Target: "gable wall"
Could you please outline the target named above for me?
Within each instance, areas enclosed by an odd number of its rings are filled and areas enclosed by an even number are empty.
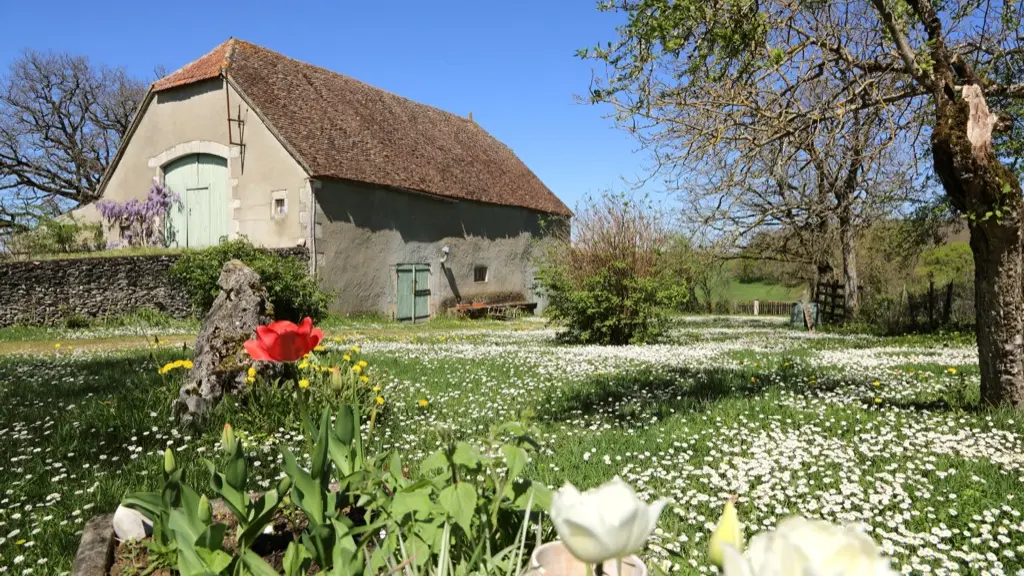
[[[182,155],[193,153],[208,153],[227,158],[231,203],[228,229],[232,237],[244,235],[257,244],[274,248],[295,246],[308,238],[308,226],[303,225],[304,211],[308,210],[309,188],[306,173],[259,118],[255,111],[249,110],[237,92],[229,86],[231,117],[235,119],[241,104],[241,116],[245,120],[243,137],[244,148],[229,143],[226,100],[223,79],[215,79],[157,93],[146,109],[103,193],[105,199],[122,202],[131,198],[145,199],[154,177],[162,177],[162,167]],[[277,219],[270,217],[274,191],[287,199],[287,215]],[[91,206],[80,210],[79,215],[95,220],[95,209]],[[237,123],[231,126],[234,141],[239,142]],[[116,240],[116,232],[108,231],[108,240]]]

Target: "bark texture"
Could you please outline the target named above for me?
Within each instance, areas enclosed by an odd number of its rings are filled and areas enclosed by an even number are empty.
[[[996,121],[989,113],[980,89],[969,84],[963,89],[963,99],[942,98],[937,107],[937,124],[932,136],[932,149],[936,170],[949,197],[958,209],[969,215],[970,244],[975,262],[976,331],[978,344],[982,402],[988,404],[1008,404],[1019,408],[1024,407],[1024,250],[1024,238],[1021,233],[1024,202],[1020,185],[1014,174],[991,153],[991,126]]]

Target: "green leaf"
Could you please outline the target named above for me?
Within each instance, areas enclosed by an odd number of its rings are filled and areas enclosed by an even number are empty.
[[[349,405],[342,405],[339,409],[335,425],[336,436],[347,449],[350,446],[353,438],[356,433],[358,428],[352,407]]]
[[[501,446],[500,450],[504,457],[508,468],[508,479],[515,479],[519,477],[528,462],[528,453],[522,448],[517,446],[505,444]]]
[[[279,576],[278,572],[258,555],[250,550],[245,550],[242,554],[241,559],[243,566],[254,576]]]
[[[532,494],[533,501],[532,508],[534,510],[548,511],[551,505],[552,491],[546,486],[540,482],[534,481],[515,499],[514,506],[519,510],[524,510]]]
[[[294,455],[286,448],[282,449],[283,467],[287,475],[291,478],[292,484],[291,490],[294,502],[305,512],[308,519],[315,524],[321,524],[325,522],[324,513],[322,487],[305,471],[298,467]]]
[[[449,486],[440,492],[439,503],[456,523],[463,528],[467,535],[471,535],[471,523],[477,501],[477,494],[474,486],[467,482],[461,482],[453,486]]]
[[[217,523],[209,526],[206,529],[198,538],[195,543],[197,547],[211,551],[221,550],[223,547],[223,541],[227,526],[223,524]]]
[[[263,531],[266,526],[271,522],[280,502],[280,498],[275,488],[271,489],[250,506],[249,513],[250,517],[245,524],[244,528],[239,536],[239,540],[246,547],[253,542]]]
[[[283,560],[284,576],[304,576],[308,573],[312,560],[306,548],[293,541],[287,547]]]
[[[126,495],[121,503],[126,507],[137,511],[151,521],[156,519],[164,508],[161,494],[156,492],[137,492]]]
[[[421,462],[418,470],[422,473],[426,473],[433,470],[448,468],[448,459],[443,449],[435,452]]]
[[[196,553],[205,564],[207,569],[214,574],[220,574],[229,567],[233,559],[231,555],[221,550],[211,550],[203,548],[197,548]]]
[[[474,469],[479,466],[482,458],[478,451],[466,442],[458,442],[452,458],[455,464],[467,467],[467,468]]]
[[[391,509],[392,514],[396,520],[400,521],[406,514],[413,513],[415,517],[423,518],[429,515],[433,507],[430,497],[430,491],[429,487],[410,491],[401,491],[395,494],[392,504]]]

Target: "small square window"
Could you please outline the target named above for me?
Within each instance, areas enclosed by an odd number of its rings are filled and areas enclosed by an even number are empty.
[[[271,214],[271,219],[279,219],[284,217],[287,213],[287,190],[272,191]]]
[[[474,282],[486,282],[488,277],[488,268],[485,266],[474,266]]]

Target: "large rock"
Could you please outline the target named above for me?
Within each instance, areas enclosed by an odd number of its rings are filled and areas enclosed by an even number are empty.
[[[272,320],[273,311],[257,274],[240,261],[233,260],[224,264],[218,282],[221,291],[203,321],[195,346],[194,365],[175,402],[174,412],[184,424],[198,419],[227,394],[235,393],[244,388],[247,370],[255,364],[243,348],[243,343],[254,335],[256,327]]]

